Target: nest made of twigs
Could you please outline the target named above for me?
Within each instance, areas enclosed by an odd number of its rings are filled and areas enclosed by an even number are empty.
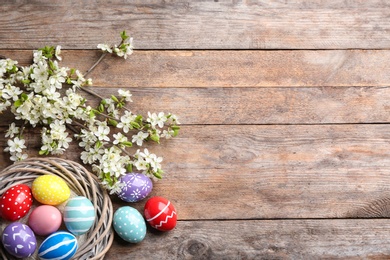
[[[89,231],[82,235],[77,237],[79,247],[72,259],[103,259],[105,254],[109,250],[114,238],[114,233],[112,227],[113,207],[106,190],[100,186],[97,177],[88,171],[78,163],[63,159],[57,158],[31,158],[13,164],[0,172],[0,197],[9,188],[17,184],[25,184],[31,186],[32,182],[38,177],[42,175],[56,175],[62,178],[68,185],[71,190],[71,197],[78,196],[84,196],[91,200],[95,208],[96,218],[95,222]],[[15,259],[7,253],[1,245],[0,250],[1,259]],[[0,220],[1,230],[11,222]],[[23,223],[27,223],[28,215],[18,221]],[[37,237],[37,241],[45,239]],[[32,258],[36,258],[36,253]],[[62,210],[60,204],[59,209]],[[34,202],[33,207],[36,206]]]

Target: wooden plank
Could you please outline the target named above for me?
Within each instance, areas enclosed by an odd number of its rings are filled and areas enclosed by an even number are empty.
[[[390,88],[384,87],[315,87],[311,88],[191,88],[130,88],[134,102],[128,105],[133,111],[146,115],[148,111],[168,111],[178,115],[182,124],[242,124],[246,125],[253,124],[317,124],[340,123],[385,123],[390,121]],[[93,90],[101,95],[116,94],[116,89],[96,88]]]
[[[359,125],[247,125],[241,126],[223,125],[201,126],[183,126],[179,137],[168,142],[163,141],[161,145],[148,145],[149,150],[164,158],[163,167],[167,174],[162,181],[156,182],[152,194],[170,198],[179,211],[180,220],[215,219],[264,219],[287,218],[334,218],[357,217],[389,217],[389,204],[390,152],[389,147],[390,133],[386,124]],[[36,155],[39,145],[37,135],[27,131],[25,136],[30,155]],[[63,157],[78,161],[78,148],[74,145]],[[8,165],[7,153],[0,155],[0,165]],[[142,202],[133,206],[139,209],[143,207]],[[5,146],[5,140],[1,137],[0,145]],[[118,203],[118,199],[113,198],[114,202]]]
[[[353,219],[346,220],[276,220],[266,221],[262,220],[240,221],[196,221],[192,222],[180,221],[175,230],[165,233],[148,232],[143,242],[139,244],[133,245],[124,242],[118,238],[114,240],[112,248],[105,257],[109,259],[130,259],[188,259],[378,259],[386,259],[390,257],[389,235],[388,230],[390,226],[388,220],[372,219],[357,220]]]
[[[384,87],[344,87],[338,88],[315,87],[311,88],[173,88],[127,88],[133,95],[133,102],[126,105],[132,112],[147,115],[147,112],[170,112],[178,115],[180,123],[188,125],[197,124],[203,125],[210,124],[227,124],[234,125],[241,124],[245,125],[254,124],[305,124],[382,123],[390,122],[390,88]],[[117,88],[89,88],[99,95],[107,98],[112,95],[117,95]],[[4,126],[10,124],[14,117],[11,113],[4,113],[0,125]],[[82,93],[89,100],[88,104],[96,107],[98,103],[93,97],[86,93]]]
[[[138,49],[329,49],[362,48],[370,49],[389,48],[389,37],[385,34],[390,28],[388,17],[389,4],[384,1],[341,1],[337,0],[327,1],[320,0],[307,2],[299,0],[291,1],[235,1],[223,0],[210,2],[198,1],[150,1],[146,4],[142,1],[125,2],[118,0],[100,2],[92,1],[71,2],[65,1],[7,1],[0,6],[0,31],[1,39],[0,48],[37,48],[47,43],[60,44],[67,48],[88,49],[94,48],[98,43],[110,42],[117,38],[120,31],[126,29],[135,39],[135,44]]]
[[[304,51],[137,51],[125,61],[114,57],[108,57],[90,74],[96,86],[107,87],[242,87],[272,87],[355,86],[390,86],[390,74],[387,69],[390,65],[390,50],[343,50],[317,51],[306,50]],[[63,51],[63,60],[62,65],[86,71],[100,56],[99,51],[81,51]],[[31,63],[32,51],[0,50],[1,55],[20,61],[22,66]]]

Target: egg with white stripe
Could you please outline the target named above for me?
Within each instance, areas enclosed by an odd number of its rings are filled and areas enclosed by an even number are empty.
[[[78,196],[68,200],[63,212],[63,218],[65,225],[70,232],[77,236],[86,233],[93,225],[95,221],[96,216],[94,207],[91,201],[87,198],[83,196]]]
[[[64,231],[59,231],[52,234],[43,241],[38,250],[38,255],[41,260],[52,260],[56,259],[67,260],[73,257],[78,249],[78,245],[76,237],[72,234],[68,232]]]
[[[176,209],[172,203],[168,199],[161,197],[156,196],[149,199],[146,203],[144,207],[144,215],[148,223],[154,228],[161,231],[167,231],[171,230],[176,227],[177,219],[177,213]]]

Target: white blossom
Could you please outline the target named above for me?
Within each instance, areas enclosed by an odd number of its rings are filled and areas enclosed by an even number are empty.
[[[24,160],[28,158],[28,155],[27,154],[19,153],[11,153],[11,155],[10,160],[13,161],[20,161]]]
[[[163,130],[162,135],[161,133],[161,137],[168,139],[172,138],[174,135],[174,131],[171,129],[167,130]]]
[[[20,127],[17,127],[15,123],[14,122],[10,124],[5,136],[7,139],[8,137],[12,138],[16,135],[20,133]]]
[[[61,47],[59,44],[57,47],[56,45],[55,53],[55,57],[59,60],[61,61],[62,59],[62,57],[60,57],[61,51]]]
[[[120,89],[119,88],[118,93],[121,97],[125,98],[125,101],[130,102],[132,102],[132,95],[129,90],[124,90]]]
[[[159,112],[158,114],[154,113],[152,113],[148,112],[148,115],[147,122],[151,123],[151,124],[153,128],[157,125],[161,128],[163,128],[166,121],[167,121],[167,117],[165,116],[164,112]]]
[[[0,102],[0,113],[5,110],[10,106],[11,106],[11,102],[7,100],[6,101]]]
[[[24,92],[18,87],[8,84],[6,85],[5,85],[3,90],[2,91],[2,97],[5,99],[13,99],[11,100],[15,101],[19,99],[19,95]]]
[[[128,142],[128,138],[126,136],[119,132],[119,133],[113,135],[113,136],[115,140],[112,142],[117,145],[118,144],[119,144],[123,143]]]
[[[97,48],[100,49],[105,52],[112,53],[112,50],[108,44],[99,44],[98,43]]]
[[[31,78],[37,82],[42,82],[47,80],[48,78],[49,73],[48,72],[48,65],[46,61],[45,60],[39,62],[33,66],[33,71],[30,76]],[[36,92],[38,93],[42,92],[37,89]]]
[[[47,59],[44,55],[43,57],[43,54],[41,50],[35,50],[37,51],[33,51],[33,58],[34,64],[36,64],[40,62],[45,61]]]
[[[117,126],[118,128],[122,128],[124,132],[125,133],[127,133],[131,130],[129,129],[133,129],[133,126],[131,124],[136,118],[137,116],[128,111],[125,111],[123,116],[121,116],[120,121]]]
[[[149,135],[149,133],[140,131],[140,132],[137,133],[137,135],[133,135],[132,138],[132,142],[137,144],[138,146],[142,146],[143,142]]]
[[[5,150],[10,152],[11,153],[22,153],[22,149],[26,148],[25,144],[25,140],[21,138],[17,137],[13,138],[15,139],[9,139],[7,142],[8,146]]]

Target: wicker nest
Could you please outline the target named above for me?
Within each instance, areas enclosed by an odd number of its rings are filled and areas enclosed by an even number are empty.
[[[96,219],[95,223],[87,233],[77,237],[79,246],[78,250],[72,259],[103,259],[105,254],[109,250],[114,238],[114,233],[112,227],[113,207],[110,199],[106,191],[100,186],[96,176],[87,171],[84,167],[77,163],[59,158],[32,158],[19,162],[17,162],[0,172],[0,197],[10,187],[17,184],[26,184],[30,186],[36,177],[47,174],[60,176],[66,182],[71,190],[71,198],[78,195],[88,197],[95,207]],[[15,259],[7,254],[2,246],[0,248],[0,259]],[[0,220],[1,230],[11,222]],[[29,216],[26,216],[19,221],[26,223]],[[38,242],[43,241],[44,238],[37,237]],[[36,253],[33,258],[37,258]]]

